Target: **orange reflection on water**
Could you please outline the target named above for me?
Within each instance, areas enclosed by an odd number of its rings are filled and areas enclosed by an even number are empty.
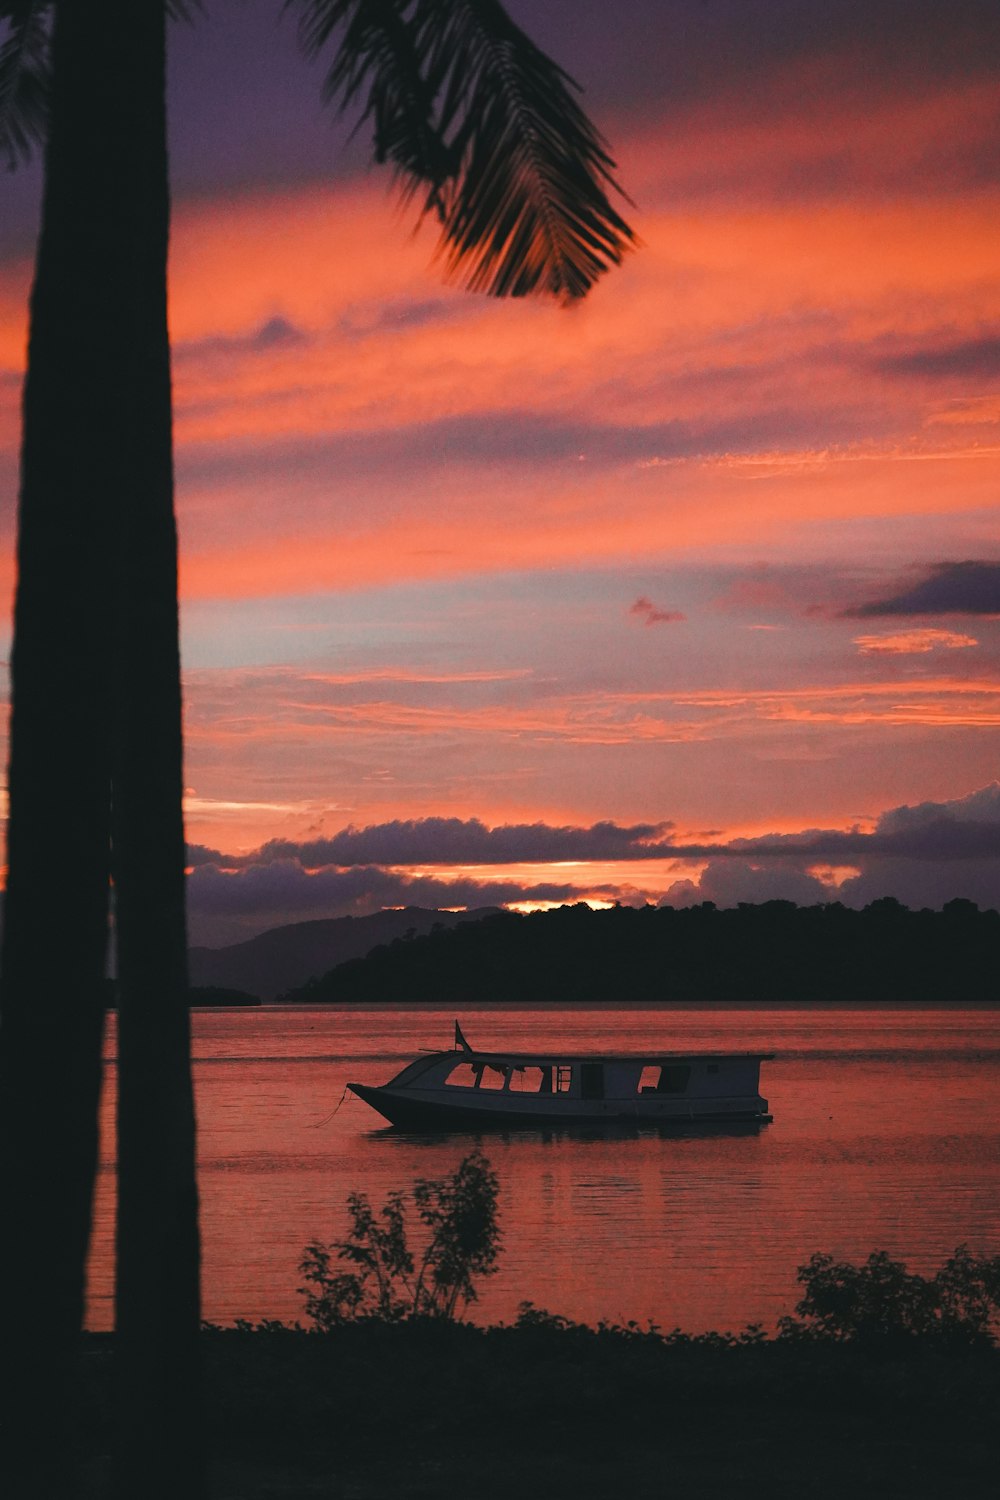
[[[1000,1159],[1000,1017],[992,1010],[700,1009],[477,1010],[469,1007],[461,1020],[474,1045],[632,1051],[774,1049],[761,1078],[775,1121],[755,1134],[672,1137],[643,1132],[584,1137],[534,1131],[492,1134],[481,1141],[500,1176],[504,1246],[498,1277],[485,1285],[476,1318],[509,1321],[524,1298],[576,1319],[647,1319],[693,1331],[773,1322],[796,1301],[795,1268],[820,1248],[855,1260],[884,1247],[924,1272],[966,1239],[974,1250],[993,1254],[1000,1232],[995,1186]],[[214,1319],[300,1316],[298,1260],[306,1241],[344,1233],[346,1192],[359,1187],[380,1203],[389,1190],[450,1172],[473,1142],[468,1136],[412,1136],[380,1128],[378,1117],[350,1095],[335,1111],[347,1080],[382,1082],[421,1047],[450,1045],[452,1012],[352,1009],[344,1011],[201,1012],[195,1020],[205,1258],[205,1313]],[[90,1322],[108,1324],[111,1292],[110,1143],[107,1134],[92,1264]]]

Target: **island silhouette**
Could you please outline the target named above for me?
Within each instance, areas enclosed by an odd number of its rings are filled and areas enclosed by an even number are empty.
[[[837,902],[804,907],[783,900],[721,909],[709,902],[689,908],[619,906],[595,910],[582,903],[529,914],[506,911],[448,913],[412,908],[365,917],[290,924],[228,948],[193,950],[192,975],[195,984],[232,987],[264,999],[293,1003],[396,1002],[461,1005],[477,1003],[557,1005],[579,1003],[856,1003],[995,1003],[1000,997],[993,958],[1000,945],[1000,913],[957,898],[940,910],[911,910],[888,896],[856,911]]]

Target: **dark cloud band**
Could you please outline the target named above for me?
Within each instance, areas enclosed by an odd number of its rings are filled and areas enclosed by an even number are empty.
[[[194,845],[189,852],[190,866],[213,864],[237,869],[289,860],[310,871],[328,867],[432,865],[488,865],[586,860],[591,861],[667,858],[672,852],[669,831],[673,825],[666,822],[620,826],[611,822],[599,822],[589,827],[553,826],[543,823],[506,825],[490,828],[478,819],[434,818],[399,820],[363,828],[348,827],[332,837],[299,843],[274,839],[249,855],[229,857]]]
[[[913,587],[886,599],[874,601],[845,612],[845,618],[961,614],[983,616],[1000,615],[1000,562],[969,560],[958,562],[945,562],[934,567],[930,574]]]
[[[1000,375],[1000,336],[992,335],[945,344],[925,346],[882,358],[876,362],[876,366],[883,374],[950,379],[957,377],[991,378]]]

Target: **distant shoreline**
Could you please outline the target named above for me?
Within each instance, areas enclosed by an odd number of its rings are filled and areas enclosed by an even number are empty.
[[[1000,1011],[1000,999],[993,1001],[784,1001],[681,1001],[665,1000],[643,1001],[469,1001],[457,1006],[451,1002],[392,1000],[381,1001],[263,1002],[253,1006],[198,1007],[219,1010],[244,1009],[270,1013],[364,1012],[376,1013],[382,1010],[402,1010],[461,1016],[469,1012],[582,1012],[650,1010],[679,1011],[789,1010],[817,1011],[832,1010],[857,1011],[889,1010],[904,1011]]]

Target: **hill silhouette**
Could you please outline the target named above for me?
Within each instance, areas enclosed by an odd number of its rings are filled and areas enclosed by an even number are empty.
[[[475,921],[498,910],[490,907],[461,912],[446,912],[412,906],[356,917],[350,916],[301,922],[270,929],[244,942],[220,948],[194,947],[189,952],[191,986],[241,990],[267,1002],[345,961],[363,956],[374,947],[410,933],[428,933],[434,925],[445,926]]]
[[[281,997],[289,1001],[433,1002],[458,1006],[475,1002],[593,1003],[692,1002],[995,1002],[1000,999],[996,962],[1000,947],[1000,914],[959,899],[948,903],[942,911],[911,911],[892,898],[883,898],[858,911],[836,903],[802,907],[782,900],[721,910],[709,902],[692,908],[622,907],[595,911],[582,904],[527,915],[503,912],[451,928],[397,938]]]

